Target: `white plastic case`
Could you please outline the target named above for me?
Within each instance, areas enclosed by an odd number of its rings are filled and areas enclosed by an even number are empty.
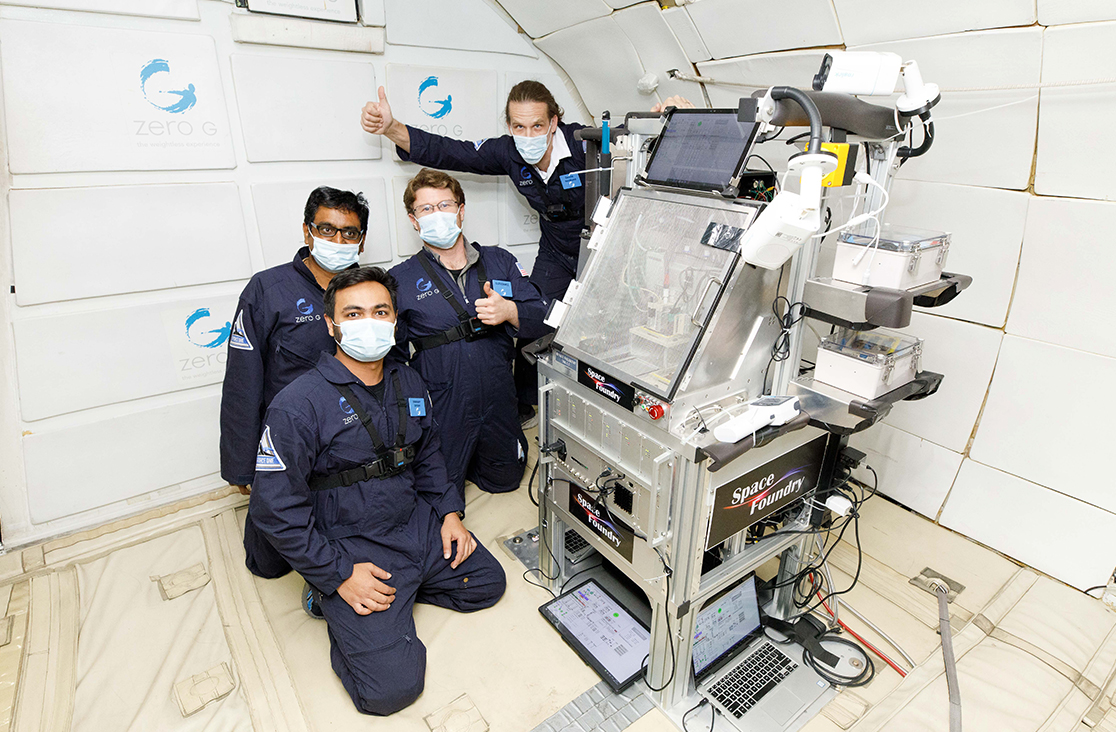
[[[868,332],[860,332],[839,327],[835,332],[823,340],[818,351],[814,377],[818,381],[869,400],[889,392],[914,379],[920,366],[922,340],[882,329]]]
[[[833,274],[835,279],[855,284],[904,290],[940,280],[950,242],[950,234],[883,224],[878,243],[874,243],[875,224],[868,224],[854,232],[844,232],[839,236]]]

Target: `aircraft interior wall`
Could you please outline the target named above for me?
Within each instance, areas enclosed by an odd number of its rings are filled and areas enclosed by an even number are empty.
[[[931,7],[908,0],[807,0],[762,4],[749,0],[645,1],[607,0],[360,0],[364,21],[329,41],[374,53],[277,46],[320,41],[293,20],[287,36],[218,0],[92,0],[83,5],[101,12],[72,12],[74,0],[33,0],[44,10],[0,0],[0,64],[3,74],[5,193],[0,271],[17,289],[2,300],[5,328],[0,347],[0,521],[5,545],[69,530],[218,486],[216,412],[221,371],[214,349],[244,280],[253,271],[282,262],[297,245],[300,202],[320,182],[361,189],[371,198],[374,230],[362,261],[387,264],[414,253],[420,244],[400,212],[401,188],[413,170],[357,127],[358,109],[384,81],[397,116],[470,140],[500,134],[502,101],[512,83],[532,76],[551,86],[571,119],[647,108],[673,94],[728,107],[753,90],[779,84],[807,88],[827,49],[888,50],[918,61],[924,77],[942,87],[933,152],[901,169],[885,221],[953,232],[949,269],[973,275],[973,286],[952,304],[915,315],[907,331],[926,339],[923,366],[947,376],[933,399],[898,405],[883,425],[853,438],[880,475],[880,491],[929,518],[1079,588],[1106,583],[1116,561],[1116,505],[1103,466],[1116,370],[1116,344],[1103,321],[1114,295],[1106,276],[1116,264],[1109,226],[1116,217],[1115,151],[1106,134],[1116,110],[1116,12],[1103,0],[944,0]],[[531,213],[505,182],[465,176],[468,236],[509,247],[528,269],[537,233]],[[140,68],[152,59],[172,57],[195,62],[189,78],[173,64],[167,73],[196,86],[196,107],[170,113],[139,93]],[[197,147],[137,146],[141,132],[153,142],[173,143],[166,119],[196,118]],[[434,77],[454,94],[452,113],[415,92],[424,80]],[[779,171],[795,149],[776,139],[757,150]],[[670,68],[734,84],[701,86],[669,77]],[[267,38],[269,45],[234,42],[232,17],[242,37]],[[129,228],[105,212],[129,209]],[[56,237],[44,226],[61,220]]]

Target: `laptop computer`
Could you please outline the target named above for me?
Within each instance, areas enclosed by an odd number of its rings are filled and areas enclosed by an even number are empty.
[[[737,109],[688,109],[674,108],[669,114],[647,166],[642,182],[652,185],[733,195],[757,132],[757,123],[737,121]]]
[[[692,654],[692,662],[698,693],[739,729],[751,732],[773,732],[786,730],[796,721],[803,723],[802,714],[830,689],[829,685],[801,661],[800,646],[793,644],[780,647],[763,636],[754,574],[748,577],[711,599],[697,615]]]
[[[621,692],[641,676],[643,659],[648,655],[650,647],[650,629],[622,605],[594,579],[590,579],[539,607],[540,613],[556,628],[563,638],[609,685],[616,692]]]

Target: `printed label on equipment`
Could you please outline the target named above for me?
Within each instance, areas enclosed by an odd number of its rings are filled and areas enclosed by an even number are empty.
[[[572,371],[576,371],[578,366],[577,360],[559,351],[555,351],[554,354],[556,363],[569,369]]]
[[[634,407],[634,388],[618,379],[585,363],[578,361],[578,382],[592,389],[625,409],[630,410]]]
[[[630,562],[632,557],[634,534],[631,529],[610,513],[604,505],[597,506],[594,497],[571,483],[569,497],[569,510],[579,520],[604,540],[606,544],[615,550]]]
[[[820,473],[828,435],[822,435],[798,447],[717,489],[706,548],[710,549],[736,533],[772,514],[816,487]]]

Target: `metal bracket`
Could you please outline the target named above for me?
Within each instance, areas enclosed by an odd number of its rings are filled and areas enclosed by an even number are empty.
[[[928,567],[922,570],[919,575],[909,580],[909,584],[913,585],[937,597],[937,586],[943,583],[948,587],[947,602],[952,603],[965,588],[962,584]]]

